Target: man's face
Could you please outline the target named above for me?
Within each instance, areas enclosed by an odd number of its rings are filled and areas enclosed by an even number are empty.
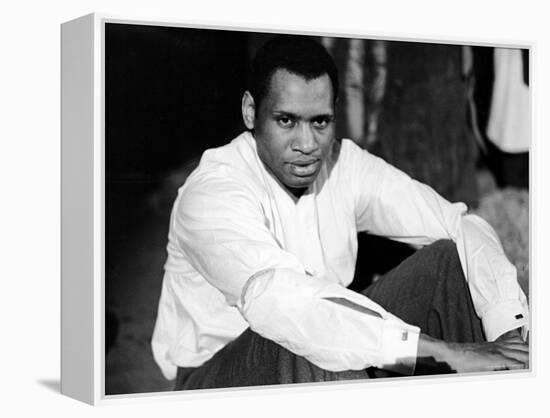
[[[330,150],[334,137],[334,112],[333,93],[330,78],[326,74],[311,80],[307,80],[299,76],[280,69],[273,74],[268,93],[254,113],[253,124],[254,134],[260,159],[271,172],[289,191],[298,196],[315,180]]]

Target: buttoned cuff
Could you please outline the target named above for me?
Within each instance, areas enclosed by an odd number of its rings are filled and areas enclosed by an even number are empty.
[[[412,375],[415,370],[420,328],[405,323],[397,319],[389,318],[385,321],[382,339],[382,345],[380,351],[383,355],[381,368],[405,375]]]
[[[528,329],[528,313],[519,300],[510,300],[491,306],[484,314],[482,318],[482,322],[486,337],[488,341],[493,341],[503,334],[511,330],[518,328],[522,328],[522,335],[525,339]]]

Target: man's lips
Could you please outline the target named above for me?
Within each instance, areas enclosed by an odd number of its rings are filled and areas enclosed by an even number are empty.
[[[307,166],[317,162],[320,160],[315,158],[314,159],[302,160],[298,160],[292,161],[289,163],[295,165],[300,166]]]
[[[290,167],[291,174],[301,177],[306,177],[315,174],[320,163],[320,159],[312,159],[308,160],[299,160],[293,161],[289,163]]]

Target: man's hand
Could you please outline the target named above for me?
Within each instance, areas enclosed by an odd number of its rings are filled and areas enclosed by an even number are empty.
[[[516,337],[521,339],[521,330],[520,328],[516,328],[516,329],[511,330],[503,334],[496,339],[496,341],[502,341],[507,339],[514,338]]]
[[[459,373],[467,372],[523,369],[528,367],[529,355],[529,347],[521,338],[520,333],[514,330],[502,335],[495,342],[469,343],[449,343],[431,338],[425,335],[421,335],[418,347],[417,363],[423,371],[429,370],[431,364],[440,368],[444,364],[446,368]]]

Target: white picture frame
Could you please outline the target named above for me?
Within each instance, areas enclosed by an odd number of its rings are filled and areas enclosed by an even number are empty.
[[[188,27],[207,30],[221,30],[252,31],[245,27],[224,28],[212,26],[189,25],[183,22],[151,21],[133,20],[99,14],[90,14],[63,24],[61,31],[61,105],[62,169],[61,230],[62,256],[61,389],[63,394],[93,405],[104,404],[117,399],[138,396],[166,396],[201,397],[202,393],[155,393],[108,395],[105,389],[105,294],[106,290],[105,233],[106,200],[105,191],[106,174],[105,169],[106,148],[105,143],[105,23],[114,23],[153,26]],[[349,34],[330,34],[265,28],[253,30],[264,32],[307,33],[312,35],[353,36]],[[226,394],[231,391],[213,391],[205,395]],[[533,48],[531,44],[507,45],[518,47]],[[453,43],[465,41],[441,40],[442,43]],[[401,38],[379,37],[380,39],[405,40]],[[430,379],[448,379],[444,376]],[[278,388],[274,390],[288,390],[288,388]],[[489,43],[477,42],[481,46]]]

